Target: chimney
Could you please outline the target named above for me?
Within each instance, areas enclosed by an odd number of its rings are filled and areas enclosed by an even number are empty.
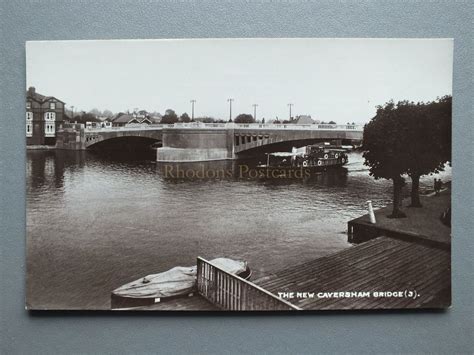
[[[29,87],[28,90],[28,95],[33,96],[35,93],[35,87]]]

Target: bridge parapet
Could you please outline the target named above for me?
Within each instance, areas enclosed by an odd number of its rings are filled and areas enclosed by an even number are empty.
[[[358,131],[363,132],[363,126],[359,125],[318,124],[285,124],[263,123],[251,123],[247,124],[231,123],[209,123],[195,122],[181,123],[169,124],[133,125],[117,127],[95,127],[85,128],[85,132],[106,132],[129,131],[154,130],[171,129],[230,129],[239,130],[243,129],[268,130],[290,130],[303,131],[326,130],[335,131],[335,130]]]

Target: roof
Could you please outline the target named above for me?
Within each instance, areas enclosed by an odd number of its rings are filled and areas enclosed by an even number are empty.
[[[46,96],[38,93],[34,90],[30,90],[32,89],[28,90],[27,89],[26,95],[27,99],[29,99],[42,103],[52,100],[58,101],[64,104],[65,103],[61,100],[60,100],[53,96]]]
[[[114,123],[142,123],[146,121],[148,121],[150,124],[153,123],[152,120],[146,117],[140,118],[141,117],[136,117],[131,114],[125,113],[120,113],[114,117],[111,121]]]
[[[113,120],[112,122],[117,123],[127,123],[135,118],[131,115],[126,113],[121,113],[123,114],[118,114]]]
[[[304,115],[302,115],[298,117],[293,121],[296,124],[313,124],[315,122],[310,116]]]

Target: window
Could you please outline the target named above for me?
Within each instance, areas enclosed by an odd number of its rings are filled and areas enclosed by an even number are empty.
[[[55,135],[55,123],[53,122],[46,122],[45,125],[45,137],[54,137]]]
[[[26,126],[26,137],[32,137],[32,125],[31,123],[27,123]]]
[[[28,101],[26,103],[26,108],[29,109],[31,108],[31,103],[32,102]]]
[[[50,109],[54,109],[52,110],[56,109],[56,103],[54,102],[50,102]]]
[[[33,112],[29,111],[27,111],[26,114],[26,120],[29,121],[33,120]]]
[[[55,120],[55,116],[56,116],[55,112],[46,112],[44,117],[45,117],[46,122],[47,121],[53,121]]]

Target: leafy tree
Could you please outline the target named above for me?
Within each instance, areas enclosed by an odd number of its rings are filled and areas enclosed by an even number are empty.
[[[379,106],[375,117],[368,123],[364,126],[363,141],[363,147],[364,151],[363,156],[365,160],[364,164],[369,166],[370,175],[376,179],[383,178],[393,180],[393,209],[390,218],[398,218],[407,216],[399,209],[400,204],[401,192],[404,182],[402,175],[406,172],[406,165],[400,155],[405,143],[403,135],[399,134],[403,131],[403,123],[397,118],[396,107],[392,101],[383,106]]]
[[[161,122],[161,123],[168,124],[172,124],[178,122],[178,117],[174,110],[170,109],[168,109],[165,111],[165,115],[162,117]]]
[[[101,116],[102,114],[100,110],[96,108],[94,108],[90,110],[89,113],[97,117],[97,116]]]
[[[108,118],[110,118],[114,116],[113,112],[107,109],[105,109],[102,113],[102,115]]]
[[[363,139],[365,164],[370,167],[370,173],[376,178],[385,178],[394,180],[394,210],[391,216],[395,217],[403,215],[398,209],[401,187],[403,183],[402,174],[408,174],[412,180],[411,197],[411,207],[421,207],[419,192],[419,181],[421,176],[443,170],[446,162],[451,160],[451,142],[452,104],[452,96],[446,96],[433,102],[425,103],[417,103],[402,101],[395,104],[390,102],[378,108],[376,116],[365,126]]]
[[[404,101],[397,104],[397,113],[400,121],[405,125],[404,133],[406,143],[402,152],[403,159],[406,163],[406,172],[410,177],[412,181],[411,198],[411,207],[422,207],[419,195],[419,181],[421,176],[442,171],[446,162],[451,160],[451,97],[445,97],[434,102],[424,103],[416,103]]]
[[[331,120],[331,121],[328,122],[328,124],[336,124],[336,122]]]
[[[262,118],[262,121],[261,121],[263,125],[265,122],[265,118]]]
[[[187,113],[186,112],[181,115],[179,120],[182,122],[191,122],[191,119]]]
[[[252,115],[248,114],[239,114],[234,120],[235,123],[254,123],[255,121],[255,120]]]

